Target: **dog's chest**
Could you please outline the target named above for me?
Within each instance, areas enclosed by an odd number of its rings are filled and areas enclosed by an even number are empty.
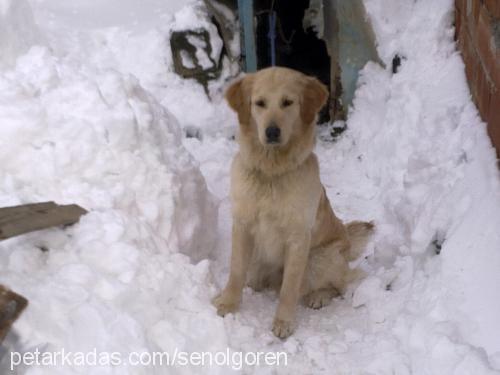
[[[316,183],[310,184],[314,179],[306,173],[291,173],[281,177],[265,178],[257,174],[245,173],[240,170],[236,170],[232,177],[231,192],[233,211],[233,218],[248,226],[256,227],[256,232],[267,232],[269,227],[276,232],[287,230],[292,227],[313,228],[320,195],[320,187],[319,178]]]
[[[307,200],[311,198],[310,194],[305,194],[296,182],[283,179],[268,184],[257,182],[252,185],[248,185],[247,195],[248,199],[245,199],[245,216],[248,220],[247,224],[255,242],[254,253],[254,259],[261,263],[281,267],[284,261],[285,250],[295,232],[309,231],[313,224],[313,218],[315,210]]]
[[[231,192],[233,220],[244,226],[251,234],[255,242],[255,257],[264,263],[279,265],[283,260],[284,250],[289,242],[295,238],[295,234],[300,234],[306,231],[311,231],[314,225],[321,192],[321,185],[317,168],[305,165],[294,172],[282,176],[266,177],[249,171],[241,166],[237,157],[233,166],[231,180]]]
[[[248,226],[251,232],[255,242],[254,259],[267,264],[282,265],[284,257],[284,250],[290,227],[295,226],[294,221],[299,221],[297,216],[296,207],[292,202],[295,200],[294,193],[288,190],[280,183],[275,183],[267,185],[266,184],[249,187],[249,196],[251,199],[247,202],[254,202],[247,209],[249,221]]]
[[[284,178],[280,179],[264,180],[250,176],[240,186],[233,194],[232,201],[236,216],[250,223],[262,225],[267,224],[274,227],[279,227],[288,224],[290,220],[300,214],[301,199],[296,187]]]

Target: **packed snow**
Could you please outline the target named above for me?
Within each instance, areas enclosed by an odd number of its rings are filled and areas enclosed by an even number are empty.
[[[272,292],[256,293],[246,288],[240,312],[220,318],[210,302],[227,279],[230,245],[229,165],[237,149],[234,139],[238,121],[222,99],[223,87],[238,71],[226,58],[222,77],[209,85],[210,100],[201,85],[174,75],[169,44],[170,31],[202,26],[209,28],[214,45],[222,45],[200,1],[128,1],[0,0],[0,207],[50,200],[63,204],[76,203],[90,211],[72,227],[48,229],[0,242],[0,281],[31,301],[2,346],[0,372],[20,374],[222,374],[239,372],[261,374],[433,374],[482,375],[500,373],[500,186],[495,154],[467,88],[462,59],[453,40],[453,0],[364,0],[377,40],[379,53],[387,68],[370,62],[362,71],[345,132],[335,142],[318,139],[316,151],[320,160],[322,179],[334,209],[341,218],[375,220],[378,230],[363,257],[352,264],[365,272],[344,295],[320,311],[299,307],[297,332],[283,342],[269,331],[278,297]],[[287,366],[243,366],[242,370],[229,366],[132,366],[128,364],[19,365],[11,372],[11,352],[54,352],[63,350],[77,352],[165,352],[287,352]],[[392,74],[389,68],[394,54],[404,56],[400,73]]]

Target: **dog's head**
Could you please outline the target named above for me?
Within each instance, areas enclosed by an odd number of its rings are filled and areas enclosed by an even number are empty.
[[[299,72],[286,68],[274,67],[262,70],[256,73],[250,74],[230,85],[226,93],[226,98],[231,108],[237,112],[242,133],[256,137],[262,146],[269,148],[279,148],[287,146],[294,138],[301,137],[309,128],[313,127],[316,121],[316,115],[326,102],[328,95],[328,89],[315,78],[307,76]]]

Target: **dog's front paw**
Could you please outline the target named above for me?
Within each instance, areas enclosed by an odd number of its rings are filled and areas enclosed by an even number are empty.
[[[294,325],[292,321],[291,321],[275,318],[272,330],[275,336],[279,338],[284,339],[290,336],[294,331]]]
[[[216,297],[212,300],[212,304],[217,308],[217,314],[222,317],[226,315],[227,314],[235,312],[238,309],[239,305],[239,301],[229,297],[224,293],[221,293],[220,295]]]

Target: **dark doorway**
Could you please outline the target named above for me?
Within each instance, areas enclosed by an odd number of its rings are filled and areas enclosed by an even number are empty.
[[[305,12],[309,7],[309,0],[256,0],[254,4],[254,13],[257,21],[256,32],[257,66],[260,69],[271,66],[273,52],[271,39],[274,33],[275,46],[274,50],[276,66],[288,67],[316,77],[328,87],[330,87],[330,60],[325,41],[319,38],[314,30],[310,27],[304,30],[303,23]],[[319,123],[330,121],[329,110],[325,107],[320,114]],[[274,23],[270,18],[272,11],[276,14],[274,31],[269,27]]]

